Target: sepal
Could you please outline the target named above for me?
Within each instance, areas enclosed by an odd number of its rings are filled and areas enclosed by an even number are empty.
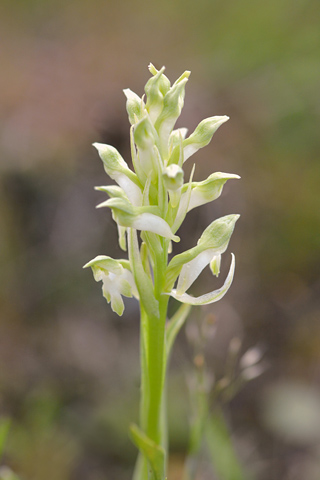
[[[112,198],[98,205],[98,208],[107,207],[112,209],[114,220],[120,225],[124,227],[128,227],[144,231],[148,231],[172,240],[176,242],[181,241],[179,237],[173,234],[167,222],[162,217],[158,216],[158,207],[152,206],[135,207],[125,200],[121,198]]]
[[[212,248],[220,251],[216,253],[223,253],[226,249],[228,245],[229,241],[234,229],[236,221],[239,219],[240,215],[238,214],[230,214],[232,215],[227,215],[218,219],[213,222],[205,229],[197,243],[200,246],[207,248]],[[221,248],[223,250],[220,252]]]
[[[131,170],[129,168],[127,164],[118,151],[113,147],[109,145],[98,143],[94,143],[93,146],[97,149],[101,159],[102,159],[106,173],[114,180],[118,183],[132,203],[135,205],[141,205],[141,188],[140,183],[135,173]]]
[[[195,153],[200,149],[208,145],[211,140],[213,135],[222,124],[229,120],[229,116],[213,116],[215,117],[210,117],[201,121],[192,134],[188,138],[183,141],[184,153],[184,161],[186,161],[189,157]]]
[[[108,194],[110,198],[121,198],[127,201],[129,201],[129,200],[123,189],[121,187],[114,185],[111,185],[107,186],[98,186],[94,187],[95,190],[103,192]]]
[[[191,195],[190,200],[188,206],[188,212],[197,207],[205,204],[215,200],[221,195],[224,184],[230,179],[239,179],[240,177],[235,174],[230,174],[217,172],[212,174],[205,180],[201,182],[192,182],[191,191]],[[184,184],[182,188],[182,198],[187,194],[188,184]]]
[[[145,105],[143,101],[139,96],[129,89],[124,89],[123,91],[127,99],[126,106],[127,114],[128,112],[129,121],[131,125],[135,124],[137,120],[141,119],[144,114],[145,109]]]

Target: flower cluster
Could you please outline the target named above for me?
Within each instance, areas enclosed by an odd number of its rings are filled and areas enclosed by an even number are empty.
[[[217,219],[207,227],[194,247],[176,256],[167,264],[168,252],[171,252],[172,243],[180,240],[176,233],[190,210],[214,200],[220,196],[223,186],[228,179],[238,179],[239,175],[217,172],[200,182],[193,181],[194,167],[188,180],[184,183],[183,163],[201,148],[207,145],[218,128],[228,120],[228,116],[213,116],[202,121],[188,137],[186,128],[173,129],[181,112],[184,102],[185,88],[190,72],[186,71],[171,85],[169,80],[164,74],[164,67],[158,71],[152,64],[148,67],[152,75],[145,87],[145,95],[141,98],[129,89],[124,90],[127,101],[126,106],[131,127],[130,134],[133,171],[117,150],[109,145],[95,143],[107,174],[117,185],[96,187],[110,198],[97,206],[111,208],[113,218],[117,224],[121,249],[129,252],[129,260],[116,260],[106,256],[98,256],[84,266],[92,268],[95,280],[103,282],[103,294],[117,315],[122,315],[124,308],[122,296],[139,298],[146,310],[157,316],[159,291],[157,296],[157,263],[161,257],[166,279],[161,285],[161,295],[170,295],[182,303],[193,305],[205,305],[219,300],[228,290],[232,282],[235,264],[233,254],[230,269],[224,284],[221,288],[198,297],[191,296],[187,291],[205,267],[209,265],[213,274],[219,276],[221,255],[227,248],[238,215],[230,215]],[[137,237],[137,231],[141,231],[141,245]]]

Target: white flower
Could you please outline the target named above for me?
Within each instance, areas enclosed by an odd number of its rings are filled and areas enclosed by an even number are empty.
[[[177,300],[183,303],[191,305],[205,305],[210,304],[216,302],[222,298],[227,292],[230,287],[233,280],[234,273],[235,267],[235,258],[232,253],[232,260],[229,272],[224,284],[221,288],[200,296],[198,297],[194,297],[186,293],[183,287],[187,286],[187,289],[190,285],[190,278],[185,279],[185,276],[188,276],[186,271],[181,271],[178,284],[182,289],[179,293],[178,290],[174,289],[170,292],[170,295]],[[199,266],[195,263],[194,267],[199,270],[203,268],[203,263]],[[200,259],[197,260],[200,262]]]
[[[221,254],[226,250],[236,222],[240,215],[228,215],[212,222],[205,230],[198,241],[196,246],[173,258],[168,266],[166,273],[166,277],[167,281],[166,286],[168,294],[183,303],[194,305],[204,305],[215,302],[222,298],[228,290],[232,282],[234,273],[235,263],[234,255],[232,253],[232,260],[229,272],[226,280],[223,286],[219,289],[196,298],[189,295],[186,292],[198,277],[205,267],[210,264],[211,270],[214,275],[218,276],[220,268]],[[177,277],[178,277],[177,289],[171,289]]]
[[[118,183],[134,206],[135,205],[141,205],[142,193],[140,183],[135,173],[131,170],[129,168],[127,164],[118,151],[113,147],[109,145],[98,143],[94,143],[93,145],[98,151],[101,159],[102,159],[106,173],[114,180]]]
[[[91,267],[96,281],[102,281],[103,283],[102,289],[103,295],[109,304],[111,302],[111,309],[120,316],[123,314],[124,306],[122,296],[130,297],[134,296],[138,299],[138,293],[135,284],[134,279],[129,266],[129,262],[125,260],[116,260],[106,256],[98,256],[86,264],[83,268]]]
[[[98,208],[103,207],[108,207],[112,209],[113,215],[116,221],[120,226],[133,228],[137,230],[148,231],[164,237],[179,243],[180,238],[172,233],[169,225],[163,218],[158,215],[158,207],[152,206],[135,207],[123,198],[117,197],[119,198],[112,198],[98,205]]]
[[[224,184],[230,179],[239,179],[240,175],[217,172],[212,174],[205,180],[201,182],[192,182],[192,186],[190,199],[188,207],[188,212],[192,209],[210,202],[216,199],[221,195]],[[187,186],[186,184],[185,190],[187,190]]]

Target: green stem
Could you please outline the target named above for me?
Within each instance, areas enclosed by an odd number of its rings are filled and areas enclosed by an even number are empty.
[[[164,409],[165,403],[164,397],[166,369],[166,321],[169,296],[164,294],[165,272],[167,264],[167,251],[168,245],[166,240],[160,241],[162,249],[153,249],[151,253],[153,258],[154,270],[154,280],[153,284],[154,296],[159,305],[159,316],[147,314],[146,310],[140,297],[141,333],[140,347],[141,375],[140,423],[141,428],[151,441],[165,450],[165,460],[167,456],[167,428]],[[153,480],[148,471],[148,463],[146,457],[140,453],[138,459],[133,479],[136,480]],[[147,236],[146,236],[147,243],[151,242]],[[163,465],[163,471],[165,471],[165,465]]]
[[[165,376],[165,327],[168,299],[164,296],[159,300],[160,314],[160,318],[152,317],[148,317],[148,362],[147,369],[149,392],[148,416],[147,423],[147,434],[151,440],[160,445],[164,445],[163,433],[161,430],[161,414]]]

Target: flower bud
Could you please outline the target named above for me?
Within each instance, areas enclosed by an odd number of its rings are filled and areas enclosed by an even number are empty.
[[[185,85],[188,79],[190,72],[185,72],[181,78],[181,80],[173,85],[167,93],[164,98],[162,111],[155,124],[155,127],[159,134],[160,142],[162,150],[162,153],[166,159],[168,155],[168,143],[169,137],[177,120],[180,115],[184,103],[185,89]]]
[[[127,99],[126,106],[126,108],[128,115],[131,126],[132,125],[136,123],[136,121],[141,119],[144,113],[144,108],[145,106],[143,101],[139,96],[129,89],[124,89],[123,91]]]
[[[155,145],[157,137],[157,133],[154,128],[148,116],[146,116],[138,122],[134,128],[134,139],[136,144],[139,149],[144,150],[151,149]]]
[[[145,86],[145,91],[147,98],[146,108],[150,116],[151,121],[154,123],[160,114],[162,110],[163,106],[163,102],[164,96],[170,88],[170,83],[166,76],[163,73],[166,67],[162,67],[160,71],[156,71],[153,77],[151,77]]]

